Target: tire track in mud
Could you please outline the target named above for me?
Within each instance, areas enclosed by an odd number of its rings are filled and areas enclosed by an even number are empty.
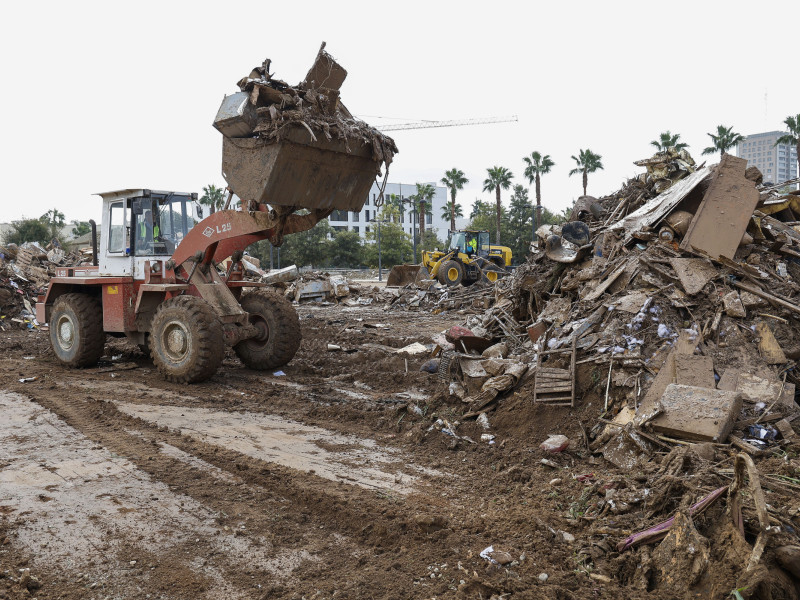
[[[128,460],[155,480],[168,486],[173,493],[186,495],[218,514],[219,526],[242,530],[239,535],[249,537],[260,535],[279,552],[304,550],[321,560],[299,565],[294,571],[290,588],[298,592],[325,589],[390,598],[399,581],[411,582],[429,565],[440,561],[462,543],[461,537],[446,529],[430,536],[418,527],[411,516],[428,506],[409,506],[401,497],[365,491],[344,483],[333,483],[190,438],[126,415],[107,402],[84,397],[78,400],[67,393],[57,399],[29,387],[22,391],[91,440]],[[234,481],[226,482],[212,472],[163,449],[164,443],[232,475]],[[226,556],[223,571],[239,573],[244,569],[245,578],[264,576],[258,569]],[[404,550],[415,546],[414,559],[403,561]],[[271,577],[274,591],[285,590],[287,585]],[[213,549],[201,543],[199,548],[213,555]],[[391,581],[386,580],[386,571],[394,572]],[[353,575],[353,565],[358,565],[358,576]]]

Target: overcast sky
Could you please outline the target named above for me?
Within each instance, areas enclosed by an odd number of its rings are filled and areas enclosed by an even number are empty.
[[[302,81],[321,43],[349,72],[341,97],[351,111],[373,125],[421,120],[445,120],[518,115],[516,123],[393,132],[400,151],[390,171],[391,182],[438,181],[448,168],[462,168],[471,182],[459,197],[467,212],[475,198],[493,199],[480,189],[488,166],[508,167],[524,185],[522,157],[535,150],[550,155],[557,165],[542,181],[543,204],[559,211],[581,194],[581,177],[567,176],[581,147],[601,154],[605,170],[589,177],[589,193],[598,196],[612,192],[641,170],[631,163],[652,154],[650,142],[666,129],[679,133],[698,162],[718,123],[745,134],[784,129],[783,118],[800,112],[800,80],[792,35],[800,16],[798,0],[747,2],[416,2],[172,2],[17,2],[4,4],[4,32],[0,40],[4,84],[0,104],[4,127],[0,141],[4,191],[0,205],[0,222],[38,216],[55,205],[71,219],[99,218],[99,199],[92,193],[131,187],[198,192],[209,183],[224,185],[221,170],[221,135],[210,125],[224,95],[237,91],[236,81],[269,56],[276,76],[292,84]]]

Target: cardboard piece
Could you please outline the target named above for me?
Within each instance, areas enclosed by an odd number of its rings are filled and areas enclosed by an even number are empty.
[[[685,251],[696,249],[704,252],[714,259],[721,256],[732,258],[741,241],[759,198],[759,193],[753,182],[745,178],[746,159],[725,154],[706,193],[692,220],[680,246]]]
[[[731,392],[685,385],[669,384],[660,400],[663,412],[650,422],[653,430],[663,434],[681,439],[699,441],[724,442],[732,429],[742,407],[742,395],[738,392]]]
[[[760,353],[767,363],[771,365],[782,364],[786,363],[787,359],[781,347],[778,343],[768,324],[764,322],[759,322],[756,326],[756,331],[760,338],[758,346]]]
[[[697,258],[670,258],[669,262],[673,269],[676,273],[683,287],[687,294],[693,295],[701,291],[709,281],[720,274],[718,269],[713,266],[708,260]]]

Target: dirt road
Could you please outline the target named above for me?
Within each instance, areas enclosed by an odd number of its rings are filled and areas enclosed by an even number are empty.
[[[0,333],[0,598],[488,598],[510,593],[515,598],[637,597],[616,583],[598,583],[580,569],[580,522],[569,516],[569,506],[584,495],[584,483],[542,464],[538,445],[549,432],[577,435],[578,422],[567,409],[550,408],[546,415],[532,413],[524,394],[506,399],[507,411],[492,418],[495,443],[459,441],[430,427],[435,414],[454,420],[461,407],[449,405],[435,376],[418,371],[424,358],[360,348],[366,343],[397,347],[423,342],[462,319],[418,313],[387,313],[375,308],[301,307],[303,341],[298,357],[278,373],[245,370],[231,352],[212,381],[187,387],[162,381],[146,357],[122,340],[109,341],[105,360],[95,369],[69,371],[56,364],[43,331]],[[571,473],[601,468],[577,455],[558,458]],[[460,425],[459,433],[478,441],[483,430],[474,421]],[[479,556],[490,545],[501,565]],[[342,345],[344,352],[326,352],[327,343]]]

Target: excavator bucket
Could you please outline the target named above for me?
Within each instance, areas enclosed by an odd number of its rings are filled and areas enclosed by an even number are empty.
[[[404,264],[394,266],[389,273],[387,279],[386,287],[400,287],[414,283],[418,283],[424,279],[429,279],[430,275],[426,267],[422,265],[410,265]]]

